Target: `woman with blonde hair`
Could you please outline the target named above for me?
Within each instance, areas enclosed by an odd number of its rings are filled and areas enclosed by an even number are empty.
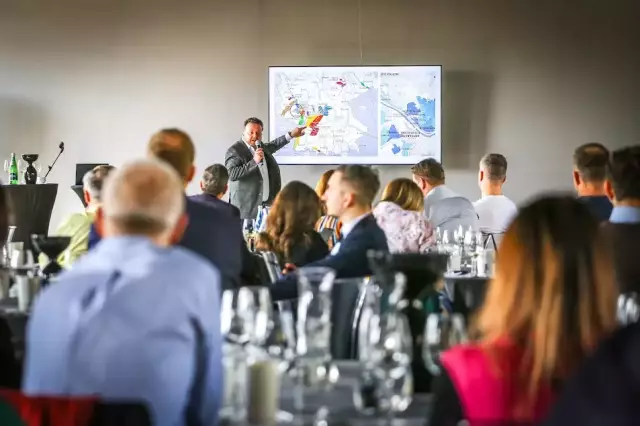
[[[392,181],[385,187],[380,201],[373,210],[373,214],[378,224],[385,233],[390,252],[395,253],[404,253],[411,252],[415,253],[428,251],[435,243],[432,228],[423,214],[423,195],[418,185],[410,179],[400,178]]]
[[[267,217],[266,230],[258,235],[256,245],[257,251],[271,251],[275,253],[281,265],[292,264],[296,266],[301,266],[323,258],[328,255],[329,251],[327,245],[319,234],[314,230],[314,225],[320,216],[321,212],[321,203],[319,198],[311,187],[299,181],[291,181],[277,195]]]
[[[429,425],[451,425],[465,418],[470,424],[535,424],[545,416],[562,384],[579,364],[593,351],[600,341],[616,328],[616,288],[611,256],[597,221],[584,204],[572,197],[553,196],[540,199],[523,208],[504,235],[498,255],[495,274],[475,323],[479,339],[476,343],[454,347],[441,356],[443,369],[434,386],[435,398]]]
[[[315,230],[321,234],[328,245],[331,250],[340,237],[341,223],[337,217],[328,215],[326,213],[326,207],[322,201],[322,215],[315,224]],[[329,169],[322,174],[316,185],[315,190],[318,197],[322,198],[327,189],[329,180],[335,171],[334,169]]]

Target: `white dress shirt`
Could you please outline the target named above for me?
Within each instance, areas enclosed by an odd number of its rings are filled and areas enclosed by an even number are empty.
[[[483,197],[474,203],[474,207],[479,218],[479,230],[492,233],[503,233],[517,214],[517,207],[515,203],[507,197],[503,195],[488,195]]]

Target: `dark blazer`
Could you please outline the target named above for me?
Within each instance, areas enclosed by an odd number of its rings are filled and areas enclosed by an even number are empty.
[[[336,271],[336,278],[349,278],[364,277],[372,274],[367,257],[368,250],[388,251],[387,239],[384,233],[377,223],[374,217],[370,214],[361,220],[340,242],[340,247],[337,255],[329,255],[323,259],[306,265],[310,267],[328,267]],[[289,274],[274,284],[271,288],[272,299],[277,300],[293,299],[297,297],[297,281],[294,274]]]
[[[565,383],[562,391],[542,426],[564,426],[569,425],[592,426],[628,426],[637,425],[640,417],[640,406],[638,402],[638,391],[640,387],[640,370],[637,363],[640,358],[640,324],[636,323],[614,331],[613,335],[601,342],[595,352],[584,361],[580,363],[572,377]]]
[[[218,199],[217,197],[207,193],[200,193],[202,194],[193,195],[188,198],[192,199],[192,200],[204,203],[218,210],[226,212],[236,217],[240,218],[240,212],[238,208],[228,202]]]
[[[615,223],[605,222],[602,226],[605,234],[609,239],[614,255],[614,265],[618,284],[622,293],[631,292],[640,292],[640,264],[638,261],[638,252],[640,252],[640,223]]]
[[[262,202],[262,190],[263,180],[258,165],[253,159],[253,154],[244,141],[240,140],[233,144],[227,151],[225,157],[225,165],[229,173],[229,183],[230,203],[239,208],[242,219],[255,219],[258,212],[258,207]],[[272,155],[288,143],[287,139],[284,135],[274,140],[263,144],[264,156],[269,176],[269,197],[267,204],[271,203],[281,188],[281,178],[278,163]]]

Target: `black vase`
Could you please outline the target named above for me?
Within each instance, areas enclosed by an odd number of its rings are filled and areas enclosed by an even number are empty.
[[[22,157],[23,160],[28,163],[28,165],[24,173],[24,178],[25,184],[36,184],[37,180],[37,171],[33,165],[34,162],[38,160],[39,156],[38,154],[23,154]]]

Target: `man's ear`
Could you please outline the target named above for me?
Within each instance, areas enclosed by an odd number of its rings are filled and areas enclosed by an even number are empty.
[[[201,191],[205,192],[204,191],[204,185],[202,181],[202,179],[199,184]]]
[[[580,186],[581,182],[581,178],[579,172],[576,170],[574,170],[573,173],[573,177],[574,187],[577,188]]]
[[[192,164],[190,167],[189,171],[187,174],[186,180],[185,184],[186,184],[190,183],[193,179],[195,175],[196,170],[195,165]]]
[[[91,196],[89,192],[85,190],[83,190],[83,197],[85,202],[87,206],[91,203]]]
[[[615,195],[613,188],[612,182],[608,179],[606,179],[604,185],[605,193],[609,200],[614,204],[616,200]]]
[[[182,239],[187,226],[189,222],[187,213],[183,213],[177,222],[171,234],[170,241],[169,241],[171,245],[178,244]]]
[[[105,221],[104,212],[101,206],[95,211],[95,216],[94,223],[96,231],[100,237],[104,238],[105,236]]]
[[[484,174],[484,170],[480,170],[479,173],[479,181],[481,182],[483,181],[485,176]]]

